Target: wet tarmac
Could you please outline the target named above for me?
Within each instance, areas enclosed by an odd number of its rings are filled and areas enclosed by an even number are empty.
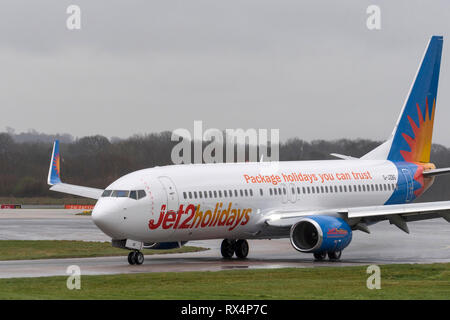
[[[340,262],[315,262],[311,254],[300,253],[293,249],[288,239],[266,240],[249,240],[250,250],[247,260],[230,259],[222,259],[220,253],[221,239],[189,242],[189,245],[206,247],[210,250],[195,253],[147,255],[144,264],[139,266],[129,266],[126,257],[114,257],[4,261],[0,261],[0,278],[52,276],[57,275],[66,275],[67,266],[78,265],[83,275],[155,272],[214,271],[234,269],[278,268],[289,267],[303,268],[308,267],[347,266],[378,264],[450,262],[450,224],[443,219],[437,219],[426,221],[409,223],[410,234],[406,234],[386,221],[371,227],[371,234],[354,232],[352,243],[345,249]],[[56,210],[29,210],[1,210],[0,215],[0,239],[19,240],[41,240],[45,239],[64,240],[110,241],[92,222],[90,216],[77,216],[73,214],[80,211]]]

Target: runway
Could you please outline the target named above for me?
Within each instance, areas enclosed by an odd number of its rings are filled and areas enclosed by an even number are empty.
[[[386,222],[370,227],[372,234],[354,232],[353,241],[344,251],[340,262],[314,262],[311,254],[302,254],[293,249],[288,239],[270,240],[249,240],[250,252],[247,260],[225,260],[220,257],[220,240],[196,241],[189,242],[189,245],[206,247],[210,250],[195,253],[147,255],[144,264],[140,266],[129,266],[125,257],[114,257],[36,260],[0,261],[0,278],[27,277],[66,275],[67,266],[78,265],[83,275],[155,272],[216,271],[220,270],[295,267],[298,268],[328,266],[348,266],[378,264],[450,262],[450,224],[443,219],[409,223],[410,234],[405,234],[396,227]],[[66,240],[108,241],[109,240],[92,222],[90,217],[73,215],[80,211],[56,210],[44,210],[40,211],[28,209],[29,210],[1,210],[0,215],[0,239],[19,240],[41,240],[45,239]]]

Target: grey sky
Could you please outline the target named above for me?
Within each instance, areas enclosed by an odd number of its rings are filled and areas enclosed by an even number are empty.
[[[282,139],[297,137],[305,139],[364,138],[383,139],[390,135],[430,35],[438,34],[445,37],[433,141],[449,146],[448,122],[450,118],[450,46],[447,42],[450,28],[450,1],[360,1],[238,0],[123,1],[99,0],[79,1],[27,1],[2,1],[0,16],[0,131],[9,126],[21,132],[31,128],[48,133],[68,133],[78,136],[94,134],[124,137],[134,134],[186,128],[193,131],[193,120],[204,120],[204,128],[279,128]],[[78,4],[82,11],[82,31],[66,30],[66,9],[69,4]],[[375,3],[381,7],[382,30],[370,32],[366,27],[366,7]]]

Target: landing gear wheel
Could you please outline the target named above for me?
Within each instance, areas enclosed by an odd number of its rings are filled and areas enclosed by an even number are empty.
[[[135,258],[135,264],[138,265],[142,265],[144,261],[144,256],[141,251],[140,253],[139,251],[137,252],[136,252],[134,256]]]
[[[332,251],[328,252],[328,256],[331,261],[338,261],[340,258],[342,254],[342,251],[340,250],[338,251]]]
[[[225,238],[222,242],[221,247],[221,253],[223,257],[224,258],[229,259],[233,257],[235,251],[234,249],[235,245],[235,241],[226,239]]]
[[[327,254],[327,252],[318,252],[320,253],[315,253],[313,254],[316,261],[322,261],[326,258]]]
[[[249,246],[247,241],[245,240],[237,240],[235,246],[235,253],[238,258],[243,259],[247,257],[249,250]]]
[[[135,256],[135,252],[133,251],[131,251],[128,255],[128,261],[130,265],[132,265],[136,264]]]

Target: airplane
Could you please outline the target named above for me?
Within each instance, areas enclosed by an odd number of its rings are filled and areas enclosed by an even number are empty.
[[[432,36],[429,42],[392,134],[386,141],[360,158],[336,154],[337,160],[305,161],[256,162],[170,165],[139,170],[122,176],[104,189],[93,188],[63,183],[60,176],[61,164],[58,140],[54,142],[48,178],[51,190],[98,200],[92,212],[93,223],[112,239],[112,246],[129,250],[128,261],[132,266],[144,263],[143,249],[166,249],[180,247],[189,241],[209,239],[222,239],[221,252],[223,258],[230,259],[234,256],[240,259],[246,258],[249,252],[248,239],[266,239],[289,238],[293,248],[302,253],[312,253],[316,261],[339,261],[343,250],[351,243],[353,231],[370,232],[370,225],[386,220],[408,234],[408,222],[444,217],[450,223],[450,201],[411,203],[430,187],[436,176],[450,173],[450,168],[437,168],[430,160],[430,155],[443,41],[443,36]]]

